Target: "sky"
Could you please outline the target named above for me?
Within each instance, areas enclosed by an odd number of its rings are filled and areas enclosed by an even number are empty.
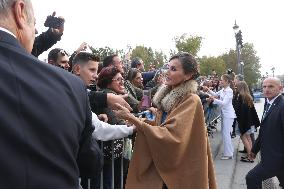
[[[282,0],[213,0],[142,0],[82,0],[78,1],[56,0],[50,0],[46,1],[38,0],[32,0],[36,19],[36,27],[40,33],[47,30],[43,25],[47,15],[51,15],[54,10],[57,16],[63,16],[66,20],[64,34],[60,42],[53,46],[63,48],[69,52],[73,52],[82,42],[86,42],[90,45],[96,47],[101,47],[108,46],[112,48],[123,49],[127,49],[128,44],[134,47],[137,45],[143,45],[158,50],[162,50],[166,53],[171,49],[175,48],[173,37],[180,36],[184,33],[203,37],[201,49],[197,56],[217,56],[229,51],[231,49],[235,49],[235,40],[233,27],[235,20],[242,31],[244,43],[248,42],[253,44],[262,65],[261,71],[263,75],[272,75],[271,67],[275,67],[275,75],[280,75],[284,74],[284,67],[282,53],[284,41],[284,13]],[[47,51],[38,58],[43,59],[47,58]]]

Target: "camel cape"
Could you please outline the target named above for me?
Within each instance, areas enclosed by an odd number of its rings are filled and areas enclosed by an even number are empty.
[[[126,184],[126,189],[161,189],[164,182],[169,189],[217,189],[211,153],[207,135],[201,102],[198,96],[192,93],[187,93],[174,104],[172,111],[168,112],[167,117],[164,123],[160,125],[162,113],[161,111],[157,113],[155,126],[142,122],[142,129],[138,131],[132,159],[130,163]]]

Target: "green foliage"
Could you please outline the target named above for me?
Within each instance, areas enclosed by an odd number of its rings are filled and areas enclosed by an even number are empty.
[[[249,86],[253,86],[252,85],[257,83],[258,79],[261,77],[261,73],[260,70],[261,66],[259,62],[259,57],[255,54],[257,53],[254,49],[254,48],[253,44],[249,43],[245,43],[241,53],[241,59],[243,60],[244,64],[244,73],[245,79]]]
[[[99,47],[101,48],[95,48],[91,46],[90,47],[90,48],[93,54],[94,54],[100,57],[101,61],[103,61],[103,59],[107,56],[111,55],[116,54],[123,58],[124,58],[126,53],[125,53],[123,49],[113,49],[107,46],[103,47],[105,48]]]
[[[201,47],[202,39],[202,37],[198,36],[193,36],[187,37],[187,34],[184,34],[180,36],[176,36],[174,39],[176,47],[179,52],[186,52],[190,53],[195,56],[196,56],[199,51]],[[171,51],[171,56],[173,52],[175,55],[175,51]]]
[[[115,54],[115,50],[112,49],[112,48],[105,46],[104,48],[100,47],[101,48],[95,48],[91,46],[90,45],[90,49],[92,50],[92,53],[100,57],[101,61],[107,56],[114,54]]]
[[[247,85],[251,86],[255,85],[260,78],[261,77],[260,70],[261,66],[259,62],[259,57],[255,54],[257,53],[254,49],[254,48],[253,44],[249,43],[245,43],[241,51],[241,60],[243,61],[244,65],[244,73],[245,81],[249,84]],[[232,50],[228,51],[230,52],[224,54],[221,56],[225,63],[226,67],[226,69],[231,68],[236,74],[237,72],[237,64],[236,51]]]
[[[199,59],[199,62],[200,74],[206,76],[211,75],[213,69],[215,70],[218,76],[220,76],[224,73],[226,69],[224,60],[220,57],[211,57],[203,56],[203,57]]]
[[[161,66],[165,62],[166,58],[166,55],[161,51],[153,51],[153,49],[151,47],[147,48],[149,47],[140,46],[136,46],[133,50],[131,54],[131,59],[137,57],[141,58],[144,62],[144,66],[147,71],[152,63],[152,65],[154,64],[157,68]]]
[[[231,49],[228,53],[224,53],[224,54],[220,56],[224,61],[225,63],[225,67],[226,71],[227,69],[231,69],[235,72],[233,73],[237,73],[238,71],[237,63],[235,62],[237,62],[237,58],[236,51]]]

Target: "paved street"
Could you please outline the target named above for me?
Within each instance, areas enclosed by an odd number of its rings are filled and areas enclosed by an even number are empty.
[[[240,161],[242,154],[237,151],[243,150],[243,144],[238,136],[233,139],[233,144],[235,148],[234,154],[234,158],[231,160],[219,160],[222,155],[222,142],[220,130],[220,126],[219,124],[217,132],[214,133],[214,137],[210,139],[211,146],[212,152],[214,158],[214,162],[217,180],[218,188],[221,189],[246,189],[245,177],[248,171],[254,167],[259,161],[258,156],[254,163],[245,163]],[[277,178],[273,178],[265,182],[266,183],[270,182],[269,187],[267,187],[265,183],[265,189],[269,188],[272,189],[280,189],[279,184]],[[259,117],[261,117],[263,110],[264,99],[261,99],[261,101],[255,104],[256,109],[258,113]]]

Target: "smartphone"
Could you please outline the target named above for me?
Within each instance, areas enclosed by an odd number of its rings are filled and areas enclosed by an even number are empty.
[[[151,107],[151,95],[149,90],[143,90],[142,105],[143,108],[147,108]]]
[[[45,27],[53,28],[57,29],[61,28],[64,23],[64,19],[50,15],[51,16],[47,16],[47,18],[44,24]]]

